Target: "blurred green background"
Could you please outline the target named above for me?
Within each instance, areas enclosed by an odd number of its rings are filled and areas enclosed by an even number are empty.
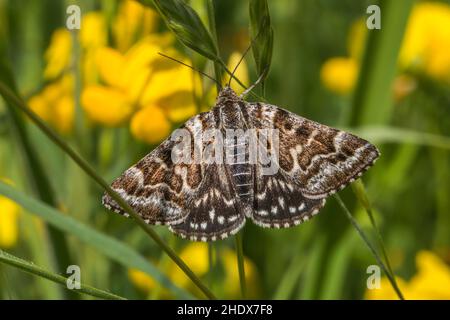
[[[393,269],[406,299],[450,299],[450,168],[450,1],[381,1],[381,30],[368,30],[366,9],[373,1],[345,0],[268,0],[274,36],[273,55],[265,92],[266,100],[317,122],[351,131],[376,144],[383,154],[376,165],[362,178]],[[169,30],[156,11],[135,1],[91,0],[67,1],[45,0],[0,0],[1,81],[11,86],[10,69],[19,93],[33,110],[109,182],[149,152],[189,117],[212,106],[216,93],[214,85],[189,69],[157,55],[160,51],[214,75],[213,63],[181,44]],[[133,221],[107,211],[100,204],[102,191],[70,158],[4,100],[0,102],[0,249],[65,277],[67,265],[80,265],[82,282],[130,299],[151,298],[204,297]],[[378,290],[367,289],[367,267],[377,263],[345,216],[334,198],[330,198],[319,216],[304,224],[285,230],[262,229],[248,222],[242,232],[248,297],[287,299],[388,299],[397,297],[384,276]],[[234,240],[229,239],[208,245],[178,239],[164,227],[154,227],[158,233],[219,298],[241,298]],[[250,42],[248,1],[215,0],[214,4],[219,52],[232,70]],[[40,277],[0,263],[0,297],[4,299],[90,299],[89,295],[78,295]],[[375,244],[376,234],[350,186],[339,194]],[[257,79],[253,57],[249,52],[236,74],[247,86]],[[72,3],[81,7],[81,30],[66,29],[67,9]],[[207,26],[210,19],[207,0],[187,0]],[[57,208],[54,214],[70,218],[59,225],[43,213],[49,207]],[[76,229],[73,221],[89,226],[89,231]],[[116,249],[112,239],[118,240],[125,248]],[[48,204],[44,209],[35,205],[36,201]],[[93,233],[109,239],[102,242]],[[233,89],[243,90],[234,82]]]

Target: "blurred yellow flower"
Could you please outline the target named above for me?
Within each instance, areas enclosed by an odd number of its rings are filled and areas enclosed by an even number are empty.
[[[50,42],[50,44],[45,53],[45,58],[47,63],[44,72],[44,79],[54,79],[69,69],[72,61],[74,50],[73,41],[74,39],[70,31],[64,28],[59,28],[53,32]],[[79,39],[83,52],[81,52],[82,60],[85,56],[89,56],[96,48],[106,45],[107,39],[107,30],[103,15],[97,12],[89,12],[82,16],[82,26],[80,30]],[[85,64],[85,68],[83,68],[83,72],[88,75],[92,72]]]
[[[82,95],[82,105],[90,119],[103,125],[112,126],[117,126],[121,125],[131,118],[130,129],[134,137],[147,143],[154,144],[165,138],[170,132],[170,122],[180,122],[185,120],[196,113],[196,108],[194,96],[194,81],[198,81],[191,70],[157,54],[163,50],[183,61],[182,57],[170,47],[161,47],[158,37],[144,37],[135,44],[124,54],[115,49],[107,47],[100,48],[97,52],[96,62],[100,78],[105,85],[89,85],[84,88]],[[169,41],[163,41],[164,45],[168,45]]]
[[[206,274],[208,270],[209,266],[208,259],[208,248],[207,244],[199,242],[194,242],[189,244],[182,250],[180,254],[180,258],[187,264],[196,275],[200,277]],[[192,282],[179,267],[174,264],[172,264],[169,270],[169,277],[178,285],[185,288],[188,288],[192,286]]]
[[[220,256],[218,260],[224,271],[224,276],[221,283],[224,291],[225,298],[240,298],[240,285],[239,276],[237,268],[237,262],[236,253],[230,249],[225,247],[220,249]],[[180,254],[180,256],[197,276],[201,277],[206,275],[209,270],[208,247],[207,243],[197,242],[193,242],[184,247]],[[166,274],[176,285],[192,291],[193,293],[197,293],[196,289],[189,278],[171,261],[170,264],[166,269]],[[246,281],[248,292],[248,297],[253,298],[257,297],[258,289],[258,279],[256,267],[250,259],[244,256],[244,263],[246,274]],[[130,268],[129,273],[129,278],[140,290],[149,293],[156,288],[155,281],[151,277],[144,273]],[[162,294],[168,294],[163,290]]]
[[[336,57],[328,60],[324,63],[321,69],[321,80],[325,87],[331,91],[339,94],[344,95],[348,93],[352,90],[355,83],[358,71],[358,68],[356,60],[352,58],[340,57]]]
[[[432,78],[450,83],[450,5],[439,2],[420,2],[414,6],[408,21],[399,56],[399,67],[401,71],[410,70],[422,72]],[[368,32],[363,19],[359,19],[352,26],[349,33],[348,49],[350,58],[331,58],[324,63],[321,70],[321,81],[329,90],[339,94],[349,94],[354,86],[359,70],[359,63],[363,52],[365,40]],[[405,86],[399,87],[395,85],[394,90],[400,89],[393,94],[397,98],[401,98],[410,93]],[[404,79],[400,79],[400,84],[405,84]],[[414,86],[408,85],[408,89],[413,89]]]
[[[247,87],[249,84],[249,80],[248,69],[247,64],[245,58],[244,58],[236,70],[234,75]],[[239,62],[242,57],[242,53],[237,52],[233,52],[230,56],[227,65],[228,69],[232,71],[237,66]],[[233,79],[230,86],[237,94],[241,94],[245,89],[241,87],[237,81]],[[226,76],[224,81],[228,81],[229,78]]]
[[[5,197],[1,196],[0,197],[0,248],[11,248],[17,243],[18,239],[18,219],[20,207],[16,203]]]
[[[159,21],[157,12],[134,1],[121,1],[116,16],[112,18],[112,34],[113,48],[108,42],[108,28],[104,14],[97,11],[85,13],[82,18],[82,26],[78,35],[80,45],[79,56],[73,56],[74,42],[76,34],[62,28],[53,33],[50,44],[45,54],[46,64],[44,77],[52,82],[29,100],[30,107],[43,119],[62,133],[69,133],[73,127],[74,113],[74,86],[67,87],[65,79],[73,77],[66,74],[72,73],[70,68],[73,62],[78,62],[82,72],[81,105],[86,115],[92,122],[105,126],[114,127],[129,124],[131,132],[136,138],[147,143],[156,144],[169,134],[171,123],[179,123],[186,120],[197,112],[196,99],[194,95],[195,84],[200,78],[187,68],[158,55],[158,52],[163,52],[185,62],[190,63],[173,48],[174,36],[169,33],[158,33],[156,29]],[[75,57],[80,60],[72,61]]]
[[[161,109],[153,106],[149,106],[142,109],[135,113],[131,121],[131,131],[134,137],[140,140],[149,144],[155,144],[159,142],[169,135],[171,126]]]
[[[68,134],[72,130],[74,118],[74,111],[73,84],[73,78],[71,75],[67,75],[48,85],[38,94],[32,97],[28,100],[28,104],[31,109],[45,121],[55,128],[59,132],[63,134]]]
[[[431,77],[441,80],[450,81],[450,5],[439,2],[420,2],[413,9],[407,27],[400,54],[400,63],[402,68],[410,68],[425,72]]]
[[[223,263],[225,271],[224,285],[225,295],[226,298],[235,299],[240,298],[241,294],[239,274],[237,266],[237,256],[235,251],[225,248],[222,254]],[[247,290],[247,298],[253,299],[257,298],[258,290],[258,279],[256,267],[252,261],[246,257],[244,257],[244,262],[245,274]]]
[[[407,282],[401,279],[397,279],[400,288],[406,299],[430,299],[445,300],[450,299],[450,267],[443,262],[438,256],[431,252],[427,251],[420,251],[416,256],[417,273]],[[366,299],[397,299],[397,296],[393,290],[388,280],[384,276],[381,280],[381,285],[380,289],[366,290]]]
[[[51,79],[55,78],[63,72],[69,66],[72,54],[72,40],[70,32],[66,29],[58,29],[53,32],[50,42],[50,44],[45,53],[45,58],[47,62],[44,72],[44,79]]]
[[[140,290],[144,292],[149,293],[156,287],[156,283],[154,279],[144,272],[137,269],[129,269],[128,272],[128,276],[133,284]]]
[[[126,52],[137,39],[147,35],[154,31],[158,22],[158,17],[155,11],[145,7],[135,1],[127,0],[121,2],[119,7],[117,16],[115,18],[113,25],[113,33],[117,48],[121,52]]]
[[[106,22],[104,16],[99,12],[90,12],[83,15],[82,19],[82,23],[80,31],[79,38],[81,44],[83,48],[88,49],[94,49],[103,46],[107,45],[107,31]]]
[[[93,85],[86,88],[82,93],[81,102],[85,111],[90,118],[92,120],[106,126],[117,126],[128,120],[132,113],[134,108],[126,95],[121,91],[108,87],[97,85]]]

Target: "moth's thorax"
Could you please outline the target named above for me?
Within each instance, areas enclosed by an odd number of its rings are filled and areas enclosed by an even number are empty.
[[[220,93],[216,102],[215,108],[220,118],[220,127],[223,129],[246,129],[246,121],[245,121],[242,108],[245,107],[245,103],[229,86],[223,88]]]
[[[233,89],[228,86],[226,86],[220,91],[216,101],[216,106],[219,106],[227,104],[227,102],[235,102],[242,101],[242,99],[235,93]]]

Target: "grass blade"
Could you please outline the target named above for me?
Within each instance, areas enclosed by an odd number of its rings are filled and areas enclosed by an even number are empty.
[[[381,268],[386,275],[396,293],[401,300],[404,300],[404,297],[397,284],[393,275],[389,271],[372,245],[360,226],[359,225],[343,202],[339,195],[335,194],[335,198],[343,210],[350,222],[356,230],[359,235],[365,243],[374,257]]]
[[[320,277],[320,271],[323,264],[324,256],[326,245],[326,237],[322,235],[317,238],[308,255],[308,261],[304,263],[306,264],[304,272],[302,277],[303,281],[299,290],[299,299],[313,299],[316,293],[315,291],[318,286],[318,284]]]
[[[210,33],[211,31],[212,38],[217,51],[217,55],[219,56],[218,41],[216,26],[215,17],[215,12],[213,0],[205,0],[206,2],[207,11]],[[217,82],[218,80],[217,87],[217,92],[219,92],[221,88],[220,87],[220,83],[222,83],[222,69],[220,64],[218,61],[214,61],[214,71]]]
[[[386,143],[395,143],[419,145],[443,149],[450,150],[450,138],[446,136],[406,129],[386,126],[363,126],[365,127],[360,127],[350,130],[357,134],[373,142]]]
[[[385,247],[383,239],[380,231],[376,223],[373,213],[372,207],[369,200],[362,181],[359,179],[352,184],[352,189],[361,205],[363,206],[366,212],[369,217],[371,224],[377,236],[378,244],[382,254],[388,270],[392,276],[394,275]],[[396,277],[393,276],[394,282]]]
[[[0,250],[0,262],[4,263],[17,268],[25,272],[47,279],[51,281],[62,285],[66,287],[67,279],[66,277],[48,271],[27,261],[12,255]],[[75,293],[83,293],[95,297],[102,299],[111,300],[126,300],[125,298],[96,288],[85,284],[81,284],[81,289],[70,290]]]
[[[342,237],[335,243],[331,244],[330,250],[331,254],[327,258],[323,273],[324,275],[322,280],[321,278],[321,284],[319,292],[318,299],[323,300],[329,300],[342,299],[344,294],[345,282],[355,244],[358,239],[357,236],[350,227],[342,234]]]
[[[244,258],[242,240],[242,234],[238,232],[235,236],[235,241],[237,257],[237,262],[239,277],[241,293],[243,299],[245,299],[247,295],[247,290],[246,286],[245,273]]]
[[[65,233],[70,234],[76,237],[87,244],[95,248],[100,252],[112,259],[129,268],[137,268],[147,273],[164,286],[173,292],[181,298],[193,298],[190,294],[174,285],[170,280],[143,257],[128,246],[117,240],[93,229],[85,225],[47,205],[20,192],[12,187],[5,184],[0,181],[0,194],[6,196],[20,205],[29,212],[37,216]]]
[[[64,142],[64,140],[51,129],[33,112],[28,108],[26,104],[7,87],[4,83],[0,82],[0,94],[6,99],[10,101],[18,108],[26,114],[37,126],[43,132],[59,147],[69,156],[98,184],[125,210],[136,222],[157,244],[175,263],[209,299],[216,299],[212,293],[185,263],[157,234],[140,216],[118,193],[114,191],[104,179],[97,174],[96,170],[92,167],[71,148]]]
[[[249,4],[250,22],[250,32],[253,40],[252,47],[253,55],[255,60],[258,76],[262,78],[261,82],[262,92],[264,97],[265,82],[264,81],[268,74],[272,59],[273,45],[273,30],[271,25],[268,5],[267,0],[251,0]]]
[[[37,154],[36,150],[29,137],[26,125],[19,111],[12,106],[11,101],[5,98],[5,104],[10,120],[13,137],[16,141],[23,159],[26,173],[29,178],[27,182],[34,193],[38,195],[40,199],[52,206],[57,206],[58,204],[49,180],[40,159]],[[70,264],[71,259],[70,254],[64,234],[50,227],[44,226],[48,229],[49,239],[49,243],[51,263],[55,266],[56,270],[65,270],[66,266]],[[7,83],[13,92],[17,94],[16,84],[9,64],[5,53],[5,49],[2,45],[0,48],[0,81]],[[77,296],[69,292],[68,297],[74,298]]]
[[[397,60],[407,22],[414,0],[395,1],[387,0],[380,0],[379,4],[382,14],[382,25],[380,30],[369,30],[369,34],[366,46],[358,81],[353,98],[352,105],[352,125],[385,124],[391,117],[393,100],[392,97],[392,83],[396,74]]]
[[[281,279],[273,297],[273,300],[285,300],[290,298],[295,288],[298,284],[299,279],[301,274],[304,270],[305,262],[306,264],[305,256],[297,254],[292,260],[287,269],[284,275]]]
[[[204,25],[196,12],[186,3],[180,0],[140,0],[141,3],[145,5],[153,5],[158,11],[166,23],[167,27],[172,31],[183,44],[204,56],[214,61],[219,61],[218,50],[212,37]]]

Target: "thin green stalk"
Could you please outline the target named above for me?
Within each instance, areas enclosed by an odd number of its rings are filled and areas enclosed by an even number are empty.
[[[338,194],[335,194],[335,198],[340,206],[341,206],[343,210],[350,222],[356,230],[359,235],[365,243],[374,257],[381,268],[386,275],[396,293],[401,300],[404,300],[404,297],[397,284],[393,275],[389,271],[385,265],[365,234],[362,229],[354,218]]]
[[[79,147],[84,155],[89,155],[89,146],[88,148],[89,140],[87,137],[86,128],[80,100],[81,92],[82,81],[80,63],[81,48],[79,38],[79,33],[76,29],[71,31],[72,41],[74,45],[74,49],[72,57],[71,67],[71,71],[73,75],[74,79],[74,93],[73,97],[75,105],[75,133]]]
[[[4,98],[10,101],[30,118],[40,130],[42,130],[48,137],[51,140],[70,156],[86,173],[104,189],[119,206],[133,218],[136,222],[161,248],[193,282],[209,299],[215,299],[215,297],[212,293],[185,263],[157,234],[139,215],[122,197],[111,188],[106,181],[97,174],[96,170],[92,167],[71,148],[50,128],[32,111],[27,106],[24,102],[9,89],[4,83],[0,82],[0,92]]]
[[[240,231],[239,233],[237,233],[235,237],[235,241],[237,256],[237,262],[239,275],[241,294],[243,299],[245,299],[247,295],[246,283],[245,279],[245,275],[244,258],[242,240],[242,235]]]
[[[43,201],[53,206],[57,206],[58,204],[47,174],[37,153],[35,147],[31,142],[29,133],[26,124],[19,111],[14,108],[8,101],[5,101],[10,119],[12,134],[16,138],[17,146],[22,156],[24,163],[24,170],[29,178],[27,182],[31,190]],[[49,258],[51,265],[55,266],[55,270],[65,270],[66,266],[71,264],[70,252],[68,248],[66,238],[62,233],[50,226],[44,225],[46,241],[49,248]],[[10,66],[7,62],[6,48],[0,47],[0,81],[8,84],[12,93],[15,94],[17,90]],[[71,296],[70,292],[67,296]]]
[[[0,262],[4,263],[17,268],[25,272],[47,279],[51,281],[62,285],[67,288],[67,278],[58,274],[53,273],[46,270],[27,261],[12,255],[0,250]],[[113,300],[127,300],[122,297],[96,288],[85,284],[80,284],[82,288],[74,290],[70,290],[73,292],[82,293],[95,297],[102,299]]]
[[[373,211],[365,189],[363,182],[359,179],[352,184],[352,188],[359,201],[364,208],[370,220],[372,226],[375,231],[380,249],[389,272],[392,276],[394,274],[387,254],[382,236],[380,231],[377,225],[373,215]],[[396,281],[394,276],[393,278],[395,282]]]
[[[284,274],[280,281],[278,286],[273,297],[274,300],[285,300],[290,298],[296,286],[298,285],[299,279],[304,269],[306,261],[305,256],[301,255],[302,254],[297,254],[291,261]]]
[[[216,50],[218,54],[219,55],[218,39],[217,34],[214,5],[213,0],[204,0],[206,1],[206,5],[208,20],[209,27]],[[214,62],[214,70],[216,79],[219,83],[216,83],[217,88],[217,92],[220,92],[221,88],[220,82],[221,84],[222,82],[222,68],[219,62],[215,61]]]

